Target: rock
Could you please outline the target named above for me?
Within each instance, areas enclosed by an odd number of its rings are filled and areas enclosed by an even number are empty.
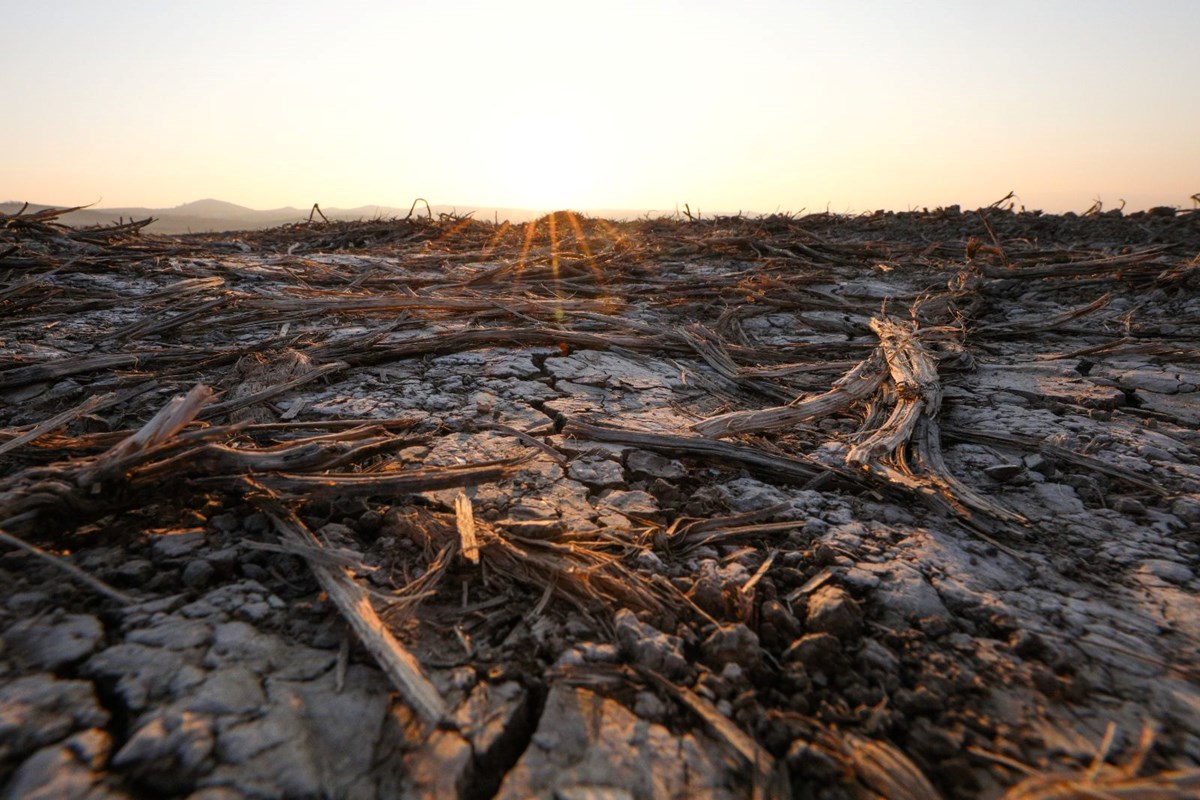
[[[861,632],[863,621],[862,613],[853,600],[844,590],[837,586],[825,585],[816,590],[809,598],[806,619],[806,627],[809,632],[828,633],[843,639],[853,638]]]
[[[460,735],[451,731],[438,730],[427,737],[422,745],[405,752],[402,764],[402,772],[381,781],[378,797],[430,798],[467,798],[476,781],[476,772],[471,745]],[[494,786],[500,776],[490,776]]]
[[[925,685],[920,685],[915,690],[901,689],[897,690],[893,697],[896,707],[907,715],[933,715],[945,711],[944,697],[940,696]]]
[[[1142,368],[1123,372],[1116,378],[1123,389],[1133,389],[1160,394],[1175,394],[1179,392],[1181,382],[1177,376],[1166,372],[1160,369]]]
[[[225,533],[232,533],[238,530],[240,522],[236,514],[226,512],[213,515],[208,520],[209,525],[217,531]]]
[[[635,663],[660,673],[669,678],[678,679],[686,675],[689,670],[689,665],[682,653],[682,642],[678,637],[668,635],[640,621],[631,609],[623,608],[618,611],[614,619],[617,639],[628,658]]]
[[[6,680],[0,684],[0,771],[8,764],[37,749],[58,741],[78,728],[93,728],[107,725],[110,715],[99,705],[92,682],[79,680],[59,680],[49,674],[37,674],[29,676]]]
[[[259,709],[266,703],[259,676],[243,666],[229,666],[210,673],[196,691],[188,695],[182,702],[182,707],[185,711],[213,715],[226,715],[247,714]]]
[[[180,793],[194,789],[197,779],[211,770],[213,765],[211,759],[215,741],[211,719],[202,715],[172,710],[163,710],[145,720],[113,758],[112,765],[128,772],[140,783],[162,793]]]
[[[213,627],[205,622],[169,615],[150,627],[135,629],[126,635],[125,641],[174,650],[185,650],[206,646],[212,641]]]
[[[881,582],[873,591],[871,602],[882,608],[885,619],[900,622],[934,616],[950,617],[937,592],[919,571],[905,564],[893,562],[879,570]]]
[[[1024,473],[1024,468],[1021,464],[1003,463],[984,468],[984,472],[987,477],[995,481],[1002,483],[1008,482]]]
[[[104,635],[104,627],[94,615],[68,614],[60,617],[36,617],[19,621],[8,628],[3,637],[6,646],[13,655],[31,665],[48,670],[56,670],[66,665],[80,661],[94,652]]]
[[[780,601],[772,599],[764,602],[760,610],[760,635],[764,644],[776,648],[781,648],[789,644],[803,633],[799,623],[788,609]]]
[[[156,536],[151,545],[151,551],[156,560],[174,560],[186,558],[195,554],[205,543],[205,535],[203,531],[192,530],[166,533]]]
[[[1031,471],[1040,473],[1047,476],[1053,475],[1054,469],[1053,464],[1041,454],[1034,453],[1023,457],[1023,463],[1025,468]]]
[[[742,785],[715,744],[699,733],[676,735],[663,726],[642,720],[614,700],[559,682],[552,687],[531,744],[500,785],[496,800],[524,800],[534,798],[569,800],[678,797],[731,798],[740,794],[733,787]]]
[[[1010,637],[1010,643],[1015,653],[1025,659],[1035,659],[1042,658],[1048,651],[1047,643],[1037,632],[1023,628],[1013,633]]]
[[[936,759],[944,759],[953,756],[961,751],[962,745],[962,735],[955,736],[942,725],[936,725],[925,718],[917,718],[909,728],[909,745],[918,752],[929,758]]]
[[[1200,495],[1186,495],[1176,498],[1172,504],[1171,509],[1172,514],[1189,523],[1200,523]]]
[[[127,561],[119,565],[112,571],[110,579],[119,584],[134,586],[142,586],[153,578],[157,572],[153,563],[147,559],[135,558]]]
[[[247,603],[234,609],[234,614],[240,619],[252,622],[261,622],[267,618],[272,610],[270,604],[264,601],[259,600]]]
[[[1083,512],[1086,508],[1073,487],[1062,483],[1042,483],[1034,486],[1033,491],[1049,515],[1053,518],[1060,518]]]
[[[568,466],[568,475],[573,479],[595,490],[611,488],[623,485],[625,481],[624,473],[619,464],[605,459],[586,459],[574,461]]]
[[[49,593],[40,590],[17,592],[8,597],[5,606],[9,610],[20,614],[38,610],[47,606],[51,599]]]
[[[500,684],[481,682],[476,685],[466,701],[455,711],[455,721],[461,734],[470,742],[475,759],[480,769],[492,772],[500,771],[520,753],[522,733],[531,724],[529,695],[517,681],[508,681]]]
[[[294,681],[269,678],[264,682],[266,699],[254,713],[222,716],[216,720],[215,766],[204,782],[236,789],[238,796],[371,798],[380,795],[372,769],[376,743],[380,741],[389,700],[386,682],[376,670],[352,664],[347,671],[342,692],[336,691],[336,676],[330,671],[313,681]]]
[[[887,674],[897,674],[899,669],[899,660],[893,652],[875,639],[864,639],[859,654],[860,661]]]
[[[701,649],[706,663],[718,669],[733,664],[747,671],[755,669],[761,661],[761,651],[757,635],[742,623],[730,625],[719,625],[716,629],[703,643]]]
[[[205,559],[195,559],[188,562],[182,573],[182,581],[185,586],[195,589],[203,589],[211,583],[216,571],[213,565]]]
[[[630,471],[638,476],[658,478],[673,481],[686,477],[687,471],[681,462],[666,458],[658,454],[642,450],[632,450],[627,457],[626,464]]]
[[[1149,559],[1142,561],[1141,568],[1152,575],[1165,581],[1178,584],[1186,584],[1196,579],[1196,573],[1185,565],[1163,559]]]
[[[204,658],[203,665],[211,669],[229,666],[241,666],[262,674],[284,667],[289,661],[288,649],[283,641],[277,637],[261,633],[257,628],[241,620],[217,625],[213,630],[212,645]],[[321,651],[312,651],[325,656],[320,672],[332,664],[331,657]]]
[[[1124,496],[1117,498],[1112,507],[1120,513],[1138,517],[1146,516],[1147,511],[1144,505],[1139,501],[1131,497]]]
[[[183,656],[179,652],[127,642],[103,650],[92,656],[83,666],[84,674],[102,680],[114,682],[116,693],[128,708],[136,712],[146,708],[151,701],[159,699],[168,694],[172,680],[185,664]]]
[[[917,619],[917,625],[926,636],[932,639],[936,639],[946,635],[951,632],[952,627],[947,617],[939,615],[931,615],[933,616],[922,617]]]
[[[57,745],[41,750],[25,761],[4,785],[0,797],[4,800],[115,800],[128,796],[108,789],[101,784],[104,777],[103,769],[111,747],[111,738],[107,732],[99,729],[90,729],[74,735]]]
[[[1200,405],[1191,393],[1171,395],[1147,391],[1139,389],[1134,391],[1134,396],[1139,407],[1171,416],[1183,423],[1192,426],[1200,425]]]
[[[633,518],[646,517],[653,517],[659,513],[658,504],[654,497],[646,492],[638,490],[634,491],[612,490],[601,496],[598,506],[603,509],[607,508],[624,516]]]
[[[791,645],[783,655],[783,661],[788,662],[796,662],[802,664],[811,671],[829,671],[839,663],[842,657],[840,643],[836,636],[824,632],[806,634]]]
[[[736,513],[741,513],[757,511],[775,506],[782,506],[781,513],[789,510],[791,498],[779,488],[752,478],[739,478],[717,486],[721,497],[731,510]]]
[[[652,692],[646,691],[639,691],[635,697],[634,713],[641,719],[654,722],[660,721],[665,717],[667,710],[666,706],[658,696]]]
[[[1175,678],[1169,678],[1159,682],[1153,687],[1152,701],[1152,711],[1157,719],[1165,719],[1183,728],[1193,735],[1200,736],[1200,689],[1190,682]]]

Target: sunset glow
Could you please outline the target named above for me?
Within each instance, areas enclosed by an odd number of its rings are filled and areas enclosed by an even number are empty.
[[[59,2],[8,7],[0,37],[0,65],[7,75],[0,137],[0,199],[71,204],[171,206],[208,196],[258,208],[378,204],[405,207],[418,195],[437,203],[501,207],[672,210],[685,204],[703,211],[862,210],[992,202],[1012,188],[1029,207],[1082,210],[1099,198],[1109,206],[1185,205],[1200,188],[1200,94],[1185,88],[1200,30],[1200,7],[1182,0],[1142,5],[1011,2],[995,8],[930,0],[905,4],[764,2],[736,5],[702,2],[353,3],[335,10],[317,2],[168,4]]]

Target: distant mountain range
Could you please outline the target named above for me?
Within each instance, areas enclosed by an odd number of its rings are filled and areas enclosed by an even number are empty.
[[[309,216],[310,210],[290,207],[268,210],[257,210],[214,199],[205,199],[170,208],[123,207],[82,209],[62,216],[58,220],[76,227],[111,224],[120,220],[155,218],[146,231],[162,234],[199,233],[244,230],[256,230],[305,221]],[[440,213],[472,214],[477,219],[522,222],[542,216],[547,211],[509,208],[434,205],[431,210],[435,217]],[[348,209],[322,208],[323,213],[328,220],[362,220],[403,217],[409,213],[409,209],[383,206],[362,206]],[[612,219],[626,219],[666,213],[608,209],[587,210],[588,215]],[[15,214],[24,204],[20,202],[0,202],[0,214]],[[51,207],[63,208],[67,206],[47,206],[30,203],[29,212]],[[427,213],[423,203],[412,213],[422,215]]]

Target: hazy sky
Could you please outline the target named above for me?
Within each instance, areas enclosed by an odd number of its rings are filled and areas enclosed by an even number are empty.
[[[254,207],[406,205],[417,195],[441,204],[672,210],[677,204],[714,211],[861,210],[992,202],[1013,188],[1028,208],[1084,210],[1099,196],[1107,206],[1187,205],[1200,187],[1200,90],[1196,75],[1200,22],[1199,0],[1128,2],[917,0],[898,2],[715,1],[477,2],[178,0],[4,1],[0,25],[0,198],[46,203],[169,206],[210,196]]]

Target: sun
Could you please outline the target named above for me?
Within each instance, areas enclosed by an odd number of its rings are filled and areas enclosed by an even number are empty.
[[[581,209],[593,204],[597,176],[595,142],[594,137],[585,127],[572,121],[547,116],[533,119],[506,131],[502,137],[503,144],[496,158],[500,160],[499,176],[502,184],[498,189],[506,204],[536,210]]]

